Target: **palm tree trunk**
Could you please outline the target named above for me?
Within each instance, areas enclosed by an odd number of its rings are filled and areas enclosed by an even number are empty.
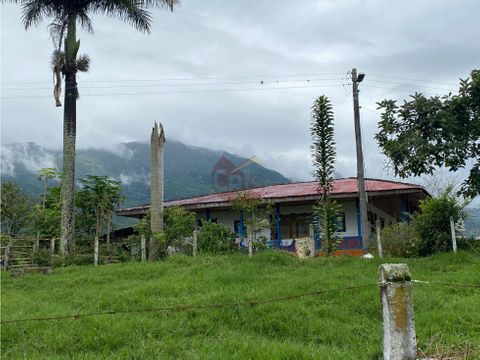
[[[163,231],[163,194],[164,190],[163,175],[164,170],[163,157],[164,159],[163,148],[165,141],[165,137],[162,123],[159,127],[155,122],[151,137],[151,225],[152,237],[150,238],[149,259],[151,261],[157,260],[159,256],[159,245],[153,234]]]
[[[76,40],[76,20],[75,16],[71,16],[68,23],[67,35],[65,43],[65,52],[66,62],[64,70],[65,78],[64,124],[63,141],[63,170],[61,198],[61,225],[60,254],[67,255],[73,252],[74,246],[74,230],[75,228],[74,219],[75,168],[75,153],[76,131],[76,100],[78,94],[76,80],[76,66],[75,62],[79,44]]]

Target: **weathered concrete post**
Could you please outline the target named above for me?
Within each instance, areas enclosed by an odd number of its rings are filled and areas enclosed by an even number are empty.
[[[195,230],[193,231],[192,246],[192,253],[194,257],[197,256],[197,230]]]
[[[97,266],[98,266],[99,256],[99,240],[98,236],[96,236],[94,242],[94,265]]]
[[[454,252],[456,253],[457,251],[456,232],[455,234],[455,225],[453,217],[451,215],[450,220],[451,233],[452,243],[452,247]]]
[[[52,255],[54,254],[55,250],[55,239],[51,239],[50,242],[50,250]]]
[[[379,268],[379,274],[381,290],[382,315],[383,319],[383,346],[384,360],[405,360],[416,359],[416,339],[414,319],[411,276],[407,264],[382,264]]]
[[[146,260],[146,239],[144,235],[141,235],[141,262],[145,262]]]
[[[377,245],[378,254],[380,258],[383,258],[383,250],[381,240],[381,224],[379,220],[376,220],[376,227]]]

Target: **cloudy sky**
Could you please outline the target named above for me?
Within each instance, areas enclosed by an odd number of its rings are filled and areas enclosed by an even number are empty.
[[[366,74],[360,93],[361,112],[367,177],[390,177],[373,138],[377,128],[376,102],[385,98],[404,99],[417,90],[432,95],[457,91],[458,77],[467,78],[471,69],[479,67],[478,22],[480,1],[421,0],[399,1],[364,0],[252,0],[236,1],[210,0],[183,0],[181,7],[170,13],[157,9],[152,10],[154,22],[150,36],[140,33],[120,21],[99,16],[94,18],[95,34],[77,33],[81,41],[80,53],[90,55],[91,72],[79,76],[80,99],[77,106],[78,147],[112,147],[120,142],[148,140],[152,123],[156,119],[164,123],[168,137],[193,145],[226,150],[247,157],[254,154],[266,165],[294,179],[309,179],[312,171],[310,157],[309,110],[314,98],[325,93],[334,105],[337,148],[337,170],[344,176],[355,176],[355,151],[351,84],[348,73],[354,66]],[[55,108],[52,95],[52,76],[49,66],[52,49],[46,22],[26,32],[22,25],[19,5],[1,5],[1,143],[34,141],[44,146],[60,148],[62,140],[62,108]]]

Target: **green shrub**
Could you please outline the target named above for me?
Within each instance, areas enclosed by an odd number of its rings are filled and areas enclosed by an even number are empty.
[[[414,257],[418,255],[418,243],[419,241],[414,230],[413,226],[405,222],[400,222],[387,227],[385,227],[381,232],[381,238],[383,251],[385,255],[397,257]],[[377,244],[376,241],[371,243]]]
[[[476,239],[472,237],[467,238],[465,237],[459,237],[461,238],[457,238],[457,245],[459,250],[463,250],[478,254],[480,254],[480,239]]]
[[[463,217],[463,208],[466,204],[461,204],[458,198],[454,193],[452,188],[448,187],[440,196],[428,198],[420,202],[420,213],[415,214],[412,218],[412,223],[420,240],[418,250],[419,256],[427,256],[439,252],[452,251],[450,220],[452,216],[455,222]]]
[[[204,222],[198,234],[197,247],[199,253],[224,254],[235,252],[238,248],[238,246],[235,242],[235,234],[227,227],[221,224],[217,224],[210,222]]]
[[[33,252],[33,263],[37,266],[43,267],[47,267],[52,266],[53,263],[50,249],[39,249]]]
[[[195,227],[195,223],[196,217],[195,213],[189,211],[179,207],[170,207],[165,210],[165,234],[168,245],[181,248],[184,247],[184,238],[193,236],[191,235]]]

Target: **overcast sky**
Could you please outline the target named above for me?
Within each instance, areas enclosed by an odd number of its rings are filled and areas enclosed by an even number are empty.
[[[150,35],[142,34],[118,20],[98,16],[94,18],[95,34],[77,33],[81,41],[80,53],[91,57],[91,72],[79,75],[80,99],[77,104],[77,147],[111,147],[120,142],[149,140],[153,120],[162,121],[168,138],[175,138],[187,144],[225,150],[247,157],[255,155],[266,165],[294,179],[302,180],[311,178],[309,119],[310,107],[315,97],[324,94],[330,98],[334,106],[337,147],[337,171],[344,176],[356,176],[352,96],[347,72],[355,67],[366,74],[360,93],[361,114],[367,177],[390,177],[374,139],[379,115],[376,111],[376,102],[385,98],[404,99],[417,90],[430,95],[457,91],[458,77],[466,78],[471,70],[480,66],[480,49],[478,38],[479,0],[424,0],[420,1],[344,0],[251,0],[237,1],[211,0],[184,0],[181,7],[170,13],[157,9],[153,10],[154,24]],[[48,147],[61,148],[63,108],[55,108],[52,93],[52,75],[49,67],[52,45],[47,29],[48,21],[26,32],[22,25],[19,5],[1,5],[1,143],[33,141]]]

